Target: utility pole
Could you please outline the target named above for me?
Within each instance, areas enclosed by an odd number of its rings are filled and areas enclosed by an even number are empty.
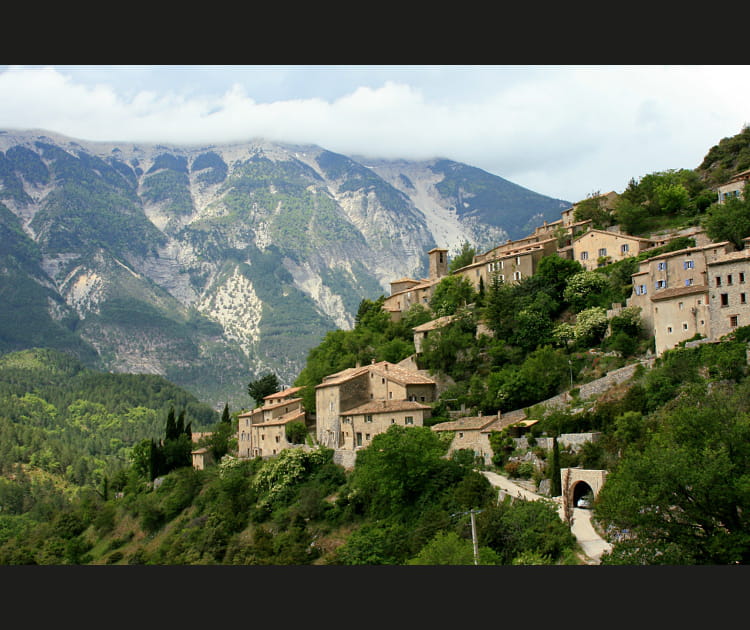
[[[475,514],[481,513],[483,510],[470,510],[467,512],[456,513],[452,515],[454,517],[460,515],[464,515],[468,513],[470,517],[472,533],[473,552],[474,558],[474,564],[478,566],[478,542],[477,538],[476,527]]]
[[[472,530],[473,551],[474,555],[474,564],[478,566],[478,545],[476,531],[475,514],[475,510],[471,510],[470,515]]]

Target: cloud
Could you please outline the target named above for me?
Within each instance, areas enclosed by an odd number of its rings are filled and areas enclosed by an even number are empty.
[[[166,68],[136,67],[113,69],[94,68],[10,67],[0,73],[0,120],[5,128],[49,130],[83,140],[188,144],[216,144],[262,138],[300,144],[316,144],[333,151],[375,157],[417,159],[444,157],[472,165],[546,195],[576,201],[595,190],[623,190],[630,178],[669,168],[696,168],[709,149],[723,137],[738,133],[746,119],[750,72],[747,66],[501,67],[313,67]]]

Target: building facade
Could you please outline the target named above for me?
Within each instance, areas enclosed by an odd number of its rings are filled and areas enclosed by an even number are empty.
[[[398,423],[407,426],[423,426],[425,418],[430,417],[430,404],[436,399],[436,383],[430,378],[383,360],[366,366],[350,368],[328,376],[316,387],[316,436],[319,444],[334,449],[357,449],[363,447],[377,434],[384,431],[392,424]],[[404,402],[419,403],[418,405],[398,405]],[[362,434],[361,443],[357,443],[357,432]],[[365,440],[367,433],[371,438]]]
[[[289,423],[300,422],[307,426],[308,420],[303,404],[303,399],[296,395],[301,391],[302,387],[293,387],[265,397],[261,406],[238,416],[238,458],[270,457],[276,455],[283,449],[298,446],[289,442],[286,436],[286,428]]]

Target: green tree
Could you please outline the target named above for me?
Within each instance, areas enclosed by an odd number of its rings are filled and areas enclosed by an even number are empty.
[[[728,241],[738,249],[744,249],[744,238],[750,236],[750,186],[746,185],[742,198],[729,198],[721,204],[717,203],[709,207],[702,222],[707,234],[713,241]]]
[[[277,377],[274,373],[270,372],[257,379],[250,382],[247,387],[248,393],[253,400],[256,407],[262,406],[264,398],[279,391],[280,385]]]
[[[436,286],[430,301],[430,307],[436,317],[452,315],[460,308],[472,303],[475,300],[476,296],[473,286],[467,278],[461,275],[451,275],[443,278]]]
[[[744,564],[750,561],[750,477],[747,463],[750,459],[750,383],[746,380],[736,386],[713,386],[709,391],[705,384],[699,383],[686,387],[673,405],[664,408],[654,429],[641,438],[645,440],[643,448],[629,450],[609,476],[597,499],[594,515],[605,525],[630,532],[628,539],[615,542],[611,553],[602,558],[602,564]],[[620,425],[629,438],[639,431],[634,415]]]
[[[358,453],[350,484],[364,500],[371,515],[375,517],[387,517],[398,514],[402,515],[414,509],[417,503],[423,503],[443,489],[452,479],[446,472],[454,471],[453,481],[457,480],[455,475],[462,476],[460,464],[443,459],[448,447],[437,433],[426,427],[407,427],[394,424],[384,433],[376,435],[369,446]]]
[[[472,263],[476,254],[476,249],[467,241],[463,241],[460,252],[452,259],[449,265],[449,273],[454,273],[455,271]]]
[[[471,565],[475,564],[473,541],[468,539],[462,538],[454,531],[441,531],[436,534],[434,538],[427,543],[417,555],[405,564],[411,565]],[[502,564],[499,555],[489,547],[483,546],[478,549],[477,565],[484,566]]]

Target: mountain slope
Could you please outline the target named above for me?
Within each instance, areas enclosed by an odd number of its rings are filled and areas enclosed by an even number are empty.
[[[549,199],[474,168],[446,160],[422,162],[361,160],[334,153],[320,147],[284,145],[257,140],[235,145],[195,147],[82,142],[44,131],[0,131],[0,216],[3,302],[0,306],[0,352],[38,346],[67,349],[92,366],[112,371],[161,374],[219,408],[227,401],[236,406],[248,405],[245,384],[261,372],[274,371],[283,383],[291,383],[302,368],[308,351],[330,330],[351,328],[361,299],[387,294],[393,278],[426,276],[427,251],[438,245],[456,253],[465,240],[481,250],[526,234],[542,220],[556,220],[568,202]]]

